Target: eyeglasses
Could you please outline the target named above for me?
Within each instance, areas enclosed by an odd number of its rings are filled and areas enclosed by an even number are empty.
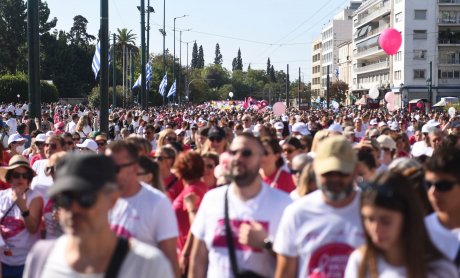
[[[30,176],[29,173],[24,173],[12,172],[11,175],[12,178],[17,179],[21,178],[22,177],[23,179],[27,179],[28,180]]]
[[[42,142],[35,142],[35,145],[38,147],[43,147],[44,145],[44,143]]]
[[[70,192],[63,192],[54,197],[54,200],[57,206],[65,209],[69,209],[73,201],[75,201],[83,208],[88,209],[92,207],[96,202],[97,198],[97,193],[95,192],[86,192],[82,193]]]
[[[118,173],[124,168],[127,167],[131,166],[137,163],[133,161],[131,162],[130,162],[123,164],[115,165],[115,172]]]
[[[154,160],[161,162],[167,159],[171,159],[171,157],[163,156],[156,156],[155,155]]]
[[[223,138],[219,137],[210,137],[212,138],[207,138],[212,142],[220,142],[224,139]]]
[[[237,153],[241,153],[241,156],[245,158],[247,158],[251,156],[252,156],[252,151],[249,149],[244,149],[240,150],[229,150],[228,152],[231,156],[235,156]]]
[[[46,143],[44,144],[46,148],[47,147],[48,147],[54,150],[55,148],[56,150],[57,146],[55,143]]]
[[[212,169],[215,168],[215,165],[211,164],[207,164],[204,166],[208,169]]]
[[[437,182],[433,182],[426,180],[425,182],[425,186],[426,190],[429,190],[433,185],[437,191],[442,192],[447,192],[451,190],[457,183],[452,181],[442,180]]]
[[[296,175],[300,173],[300,170],[290,169],[291,176],[292,175]]]
[[[108,143],[105,141],[99,141],[98,140],[97,145],[101,147],[106,145]]]
[[[389,152],[392,150],[390,148],[382,147],[381,149],[385,152]]]
[[[48,166],[45,168],[45,172],[47,175],[51,175],[54,174],[56,169],[55,170],[55,166]]]

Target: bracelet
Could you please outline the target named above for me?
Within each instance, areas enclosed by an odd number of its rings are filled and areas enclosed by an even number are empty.
[[[26,211],[21,212],[21,216],[24,218],[28,217],[30,214],[30,210],[26,210]]]

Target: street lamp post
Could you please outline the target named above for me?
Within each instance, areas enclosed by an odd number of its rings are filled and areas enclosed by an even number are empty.
[[[426,82],[428,89],[428,103],[431,108],[432,103],[431,102],[431,94],[432,86],[432,82],[431,78],[428,78],[426,81]]]
[[[191,31],[191,29],[187,29],[185,30],[180,30],[180,53],[179,58],[180,70],[180,72],[182,68],[181,59],[181,55],[182,37],[182,32],[185,31],[183,32]],[[181,74],[179,74],[178,90],[178,101],[180,106],[181,102],[180,90],[182,86],[181,85]],[[188,66],[187,68],[188,71]],[[188,63],[186,64],[188,65]],[[188,60],[188,57],[187,58]]]
[[[141,14],[141,68],[142,66],[141,73],[142,77],[141,78],[141,108],[146,109],[148,105],[148,97],[146,85],[147,82],[146,77],[146,69],[145,71],[147,61],[145,61],[149,59],[149,45],[150,17],[150,13],[155,12],[153,8],[150,5],[150,0],[148,0],[147,9],[145,9],[145,4],[144,0],[141,0],[141,6],[137,6],[137,7]],[[147,47],[145,44],[145,31],[147,31]],[[147,13],[147,26],[145,26],[145,13]],[[130,55],[131,57],[131,50]]]
[[[174,17],[173,34],[173,83],[175,80],[175,48],[175,35],[176,27],[175,29],[176,23],[176,19],[184,18],[185,17],[189,15],[181,15],[183,16],[175,17]],[[177,93],[176,91],[176,95],[177,97]]]

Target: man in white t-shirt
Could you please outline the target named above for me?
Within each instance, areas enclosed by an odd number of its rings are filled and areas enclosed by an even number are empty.
[[[140,184],[137,179],[138,167],[138,156],[137,149],[132,143],[128,143],[124,141],[115,141],[107,147],[106,154],[114,160],[117,168],[117,182],[121,192],[121,196],[113,208],[110,213],[109,221],[112,229],[117,235],[127,238],[135,238],[145,243],[159,248],[166,256],[169,260],[176,276],[179,276],[179,268],[176,250],[176,245],[178,233],[177,221],[171,204],[168,198],[161,192],[148,185]]]
[[[65,234],[53,242],[38,242],[30,252],[26,262],[24,277],[151,277],[174,277],[168,261],[158,249],[133,239],[127,240],[119,238],[111,231],[108,219],[109,210],[113,207],[120,193],[116,184],[115,165],[111,159],[104,156],[92,154],[74,154],[65,156],[56,173],[56,183],[50,188],[49,192],[59,209],[59,219]],[[115,254],[119,254],[122,260],[116,262],[112,259]]]
[[[316,176],[316,180],[319,190],[309,194],[287,207],[283,215],[274,245],[274,251],[278,254],[276,277],[342,277],[349,256],[355,248],[364,243],[364,238],[359,211],[359,193],[354,185],[357,157],[349,141],[344,136],[333,136],[326,139],[319,144],[313,164]]]
[[[67,123],[66,128],[65,126],[65,131],[70,133],[72,134],[76,132],[77,123],[79,119],[78,114],[72,114],[71,119],[71,121]]]
[[[460,268],[460,173],[459,169],[460,161],[460,149],[453,147],[444,146],[435,151],[433,155],[427,162],[425,175],[428,198],[435,212],[425,218],[425,223],[430,236],[434,244],[446,257],[452,261]]]
[[[230,226],[233,243],[238,271],[252,271],[264,277],[273,277],[274,273],[275,258],[271,248],[283,210],[291,201],[288,195],[283,192],[273,188],[262,182],[259,173],[264,150],[259,140],[251,134],[244,134],[236,137],[229,148],[230,158],[230,176],[232,181],[230,185],[221,187],[210,191],[205,195],[191,228],[194,239],[190,260],[190,270],[189,277],[234,277],[230,260],[226,230],[225,217],[225,200],[228,199],[228,222]]]

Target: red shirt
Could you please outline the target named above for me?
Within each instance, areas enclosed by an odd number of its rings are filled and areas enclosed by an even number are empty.
[[[186,207],[184,198],[192,192],[198,196],[197,207],[198,208],[204,195],[208,189],[207,185],[203,181],[199,181],[189,185],[184,188],[177,198],[173,201],[173,206],[176,216],[178,223],[179,233],[177,241],[177,247],[181,252],[186,242],[187,237],[190,227],[189,216]]]
[[[163,185],[164,183],[166,193],[170,200],[173,202],[181,192],[183,190],[184,186],[182,180],[177,177],[173,174],[168,177],[163,179]]]
[[[282,169],[277,180],[277,181],[274,182],[278,170],[271,175],[262,179],[265,182],[269,185],[275,188],[283,191],[289,193],[293,191],[296,187],[292,179],[292,175],[283,170]]]

